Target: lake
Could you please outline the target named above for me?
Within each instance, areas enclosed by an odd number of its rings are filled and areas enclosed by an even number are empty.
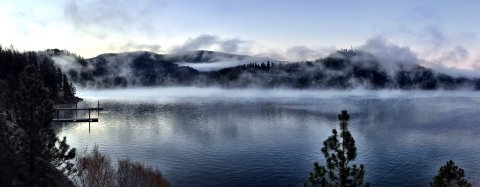
[[[337,115],[342,110],[348,110],[350,117],[349,128],[356,141],[358,155],[355,163],[366,165],[366,179],[374,186],[427,186],[441,165],[450,159],[465,170],[467,179],[474,185],[479,185],[480,171],[480,96],[479,92],[459,91],[367,91],[363,90],[341,91],[234,89],[230,90],[215,88],[139,88],[120,90],[79,90],[77,95],[85,99],[79,106],[96,106],[98,99],[105,110],[100,115],[100,123],[92,123],[90,133],[87,123],[74,123],[64,124],[60,127],[59,136],[66,136],[69,144],[78,149],[79,154],[97,144],[100,150],[113,158],[129,158],[160,169],[165,177],[175,186],[302,186],[313,167],[313,161],[324,163],[321,151],[322,143],[338,125]]]

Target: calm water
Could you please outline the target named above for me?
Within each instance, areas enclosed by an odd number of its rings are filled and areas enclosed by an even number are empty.
[[[345,108],[351,115],[350,129],[357,142],[358,155],[356,163],[366,164],[366,178],[375,186],[426,186],[441,165],[451,158],[466,171],[467,178],[477,186],[480,175],[480,94],[473,92],[417,92],[383,91],[379,92],[357,91],[343,92],[325,91],[253,90],[233,90],[186,88],[169,88],[165,89],[143,89],[92,91],[79,91],[79,96],[87,100],[80,105],[95,105],[98,99],[107,111],[101,112],[100,123],[93,123],[89,134],[87,123],[65,124],[60,130],[60,136],[66,136],[70,144],[82,151],[98,143],[101,151],[108,153],[113,158],[130,158],[160,169],[174,186],[300,186],[306,179],[314,161],[324,162],[320,149],[324,139],[331,134],[331,128],[339,128],[336,115]]]

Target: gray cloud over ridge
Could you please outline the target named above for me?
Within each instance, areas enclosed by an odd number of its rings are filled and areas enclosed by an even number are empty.
[[[131,41],[128,42],[122,45],[111,45],[110,48],[118,50],[127,52],[128,51],[144,51],[159,52],[161,48],[161,46],[157,44],[141,44]]]
[[[187,39],[183,44],[172,47],[170,51],[174,53],[178,52],[191,51],[195,50],[204,49],[216,48],[219,50],[224,52],[235,53],[241,52],[241,48],[248,47],[249,41],[243,40],[237,38],[225,39],[219,37],[215,35],[203,34],[196,37]]]
[[[466,74],[471,74],[477,63],[474,59],[480,58],[477,54],[471,54],[471,47],[476,45],[477,39],[476,34],[467,32],[454,35],[446,29],[445,20],[433,9],[426,7],[418,7],[404,16],[397,19],[394,26],[389,30],[381,32],[366,42],[362,47],[368,46],[370,42],[381,39],[385,43],[389,45],[382,47],[399,48],[408,48],[411,57],[415,56],[419,61],[416,63],[441,71],[447,72],[452,69],[455,74],[466,72]],[[408,54],[400,52],[398,56],[391,56],[397,58],[402,58],[402,55]],[[390,49],[384,48],[384,50],[392,50]],[[404,50],[403,52],[409,52]]]

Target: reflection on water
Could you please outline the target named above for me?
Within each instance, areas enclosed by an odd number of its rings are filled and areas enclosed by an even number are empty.
[[[480,177],[480,163],[478,138],[480,134],[479,122],[480,98],[473,93],[450,93],[433,95],[427,92],[413,96],[406,92],[394,93],[395,97],[386,97],[387,93],[372,95],[356,95],[344,94],[340,96],[330,93],[329,97],[320,97],[324,92],[300,93],[299,98],[290,92],[286,98],[265,96],[253,98],[249,95],[241,97],[208,97],[204,95],[164,96],[149,92],[151,96],[137,96],[115,92],[123,97],[108,99],[108,94],[99,92],[84,92],[85,101],[79,105],[96,105],[97,99],[101,99],[101,104],[107,111],[100,114],[100,123],[92,123],[92,131],[88,133],[88,124],[65,124],[60,130],[60,136],[67,136],[68,142],[81,151],[96,144],[113,158],[121,158],[128,157],[159,168],[168,179],[176,186],[297,186],[305,181],[314,161],[324,162],[320,149],[323,141],[338,124],[336,116],[342,109],[347,109],[351,115],[350,128],[357,142],[358,154],[356,162],[365,164],[367,171],[366,177],[374,186],[426,186],[441,165],[451,159],[465,169],[467,178],[477,184],[473,179]]]

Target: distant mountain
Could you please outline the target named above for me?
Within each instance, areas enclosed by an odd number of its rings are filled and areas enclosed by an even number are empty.
[[[252,58],[252,57],[245,55],[239,55],[220,52],[209,51],[201,50],[197,50],[199,51],[194,51],[182,52],[173,54],[169,54],[165,55],[165,59],[169,60],[173,62],[179,62],[200,63],[205,63],[218,62],[228,60],[236,60],[241,61],[246,60]]]
[[[56,50],[47,50],[47,54],[65,71],[66,71],[73,82],[82,87],[108,88],[113,87],[140,86],[169,85],[191,85],[198,82],[198,76],[200,72],[187,66],[178,64],[185,63],[192,63],[196,64],[207,63],[215,63],[219,62],[226,63],[233,63],[231,66],[238,65],[234,63],[240,61],[251,62],[257,62],[268,61],[269,59],[263,58],[209,51],[194,51],[163,55],[151,52],[143,51],[120,53],[110,53],[102,54],[90,59],[84,59],[69,52],[55,49]]]
[[[81,86],[86,87],[108,88],[113,87],[138,86],[169,85],[173,84],[188,83],[192,81],[194,76],[199,72],[191,68],[177,65],[175,61],[169,59],[164,55],[160,55],[155,53],[142,51],[143,52],[133,52],[113,54],[103,54],[96,57],[83,60],[87,63],[79,64],[82,66],[77,66],[66,70],[70,76],[72,81]],[[55,58],[65,58],[65,56],[58,56]]]
[[[165,55],[165,59],[176,63],[181,66],[188,66],[193,68],[201,72],[216,71],[225,68],[252,63],[263,63],[267,62],[284,63],[284,62],[272,59],[267,57],[257,56],[252,56],[232,54],[220,52],[208,51],[198,50],[200,51],[194,51],[184,52],[173,54],[169,54]]]
[[[74,58],[66,53],[58,53],[50,55],[68,75],[75,84],[84,87],[105,88],[135,86],[217,86],[229,88],[236,87],[259,87],[268,88],[279,87],[303,89],[349,89],[353,88],[382,89],[421,89],[425,90],[444,89],[480,89],[480,79],[460,77],[455,77],[445,74],[439,73],[411,62],[394,64],[387,64],[368,52],[349,50],[340,50],[327,57],[313,61],[299,62],[281,62],[266,58],[257,58],[248,56],[209,51],[195,51],[163,55],[145,51],[113,54],[103,54],[90,59]],[[186,62],[195,64],[206,63],[216,63],[221,62],[230,63],[239,61],[245,64],[206,72],[202,72],[187,66],[178,65]]]

